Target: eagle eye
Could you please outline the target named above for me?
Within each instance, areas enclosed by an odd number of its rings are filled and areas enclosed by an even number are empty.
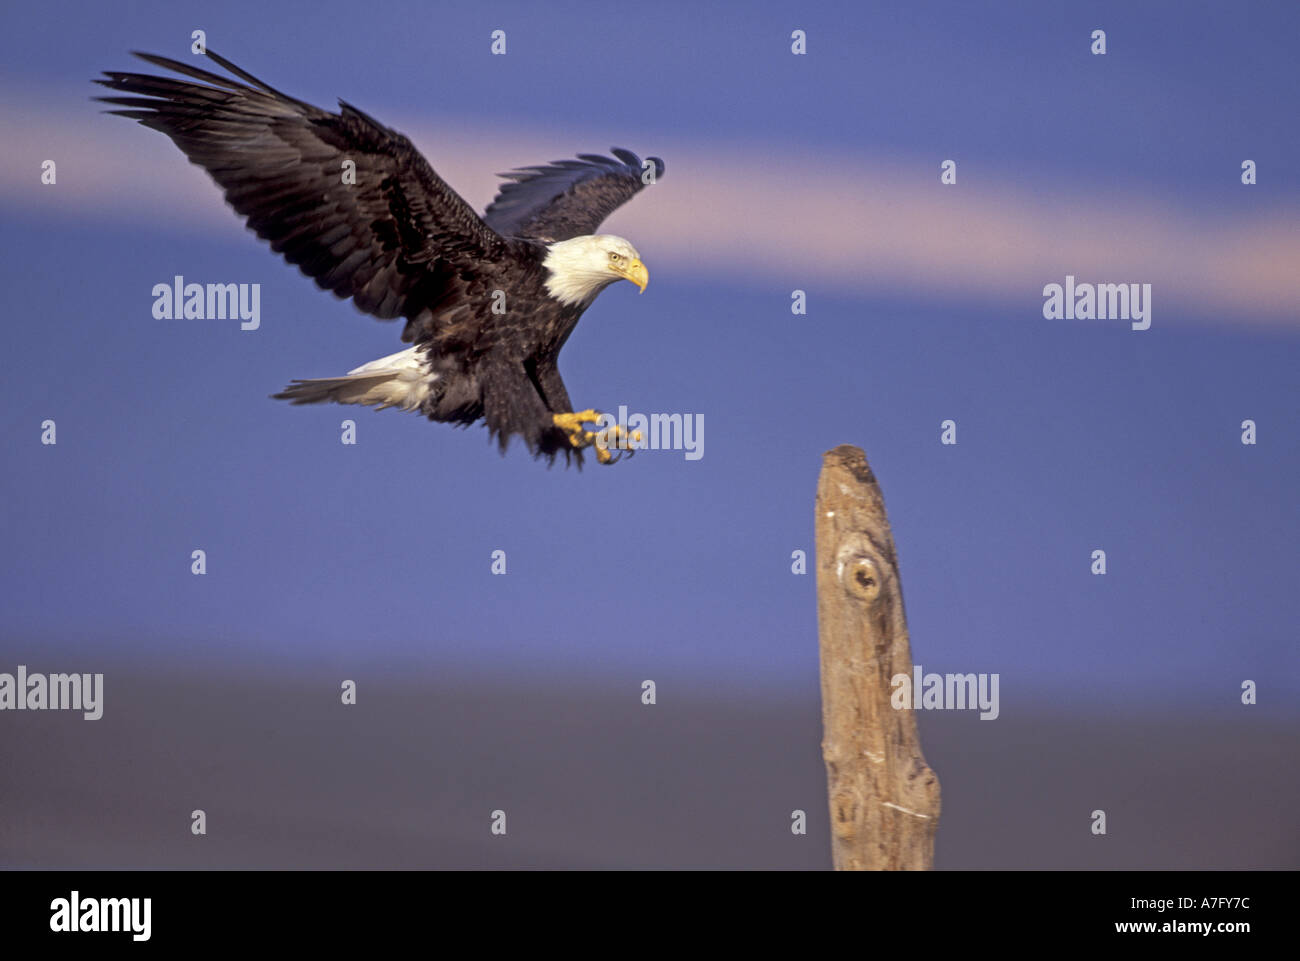
[[[609,254],[610,261],[616,263],[620,262],[623,258],[619,253],[611,251]]]

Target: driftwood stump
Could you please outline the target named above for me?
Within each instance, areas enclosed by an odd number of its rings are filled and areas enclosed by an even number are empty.
[[[922,755],[914,712],[891,707],[892,677],[911,674],[913,668],[895,548],[881,491],[862,450],[845,444],[825,453],[816,496],[816,565],[824,735],[822,748],[827,770],[834,867],[838,870],[931,869],[940,805],[939,782]]]

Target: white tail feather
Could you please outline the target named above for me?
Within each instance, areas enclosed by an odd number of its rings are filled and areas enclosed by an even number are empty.
[[[420,348],[411,348],[361,365],[344,376],[333,378],[297,380],[274,398],[288,400],[296,404],[330,402],[375,406],[379,409],[397,407],[405,411],[416,410],[427,399],[436,376],[430,372]]]

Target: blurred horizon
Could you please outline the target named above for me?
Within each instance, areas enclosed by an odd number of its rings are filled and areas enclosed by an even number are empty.
[[[120,700],[97,722],[25,711],[11,718],[17,736],[6,753],[14,769],[30,774],[4,784],[5,816],[0,822],[0,869],[387,870],[578,869],[828,870],[831,865],[825,770],[819,753],[820,717],[815,699],[727,698],[666,692],[654,708],[641,705],[635,683],[626,690],[488,680],[471,686],[418,680],[358,681],[356,706],[340,706],[336,686],[303,675],[241,678],[219,673],[170,677],[119,672],[104,681]],[[1051,710],[1009,714],[992,723],[961,712],[919,711],[921,748],[941,783],[943,808],[935,846],[936,870],[1287,870],[1300,865],[1300,840],[1293,814],[1300,778],[1276,759],[1296,756],[1295,724],[1262,717],[1078,716]],[[191,836],[188,815],[197,804],[208,815],[208,835]],[[1089,815],[1100,804],[1108,813],[1107,837],[1092,835]],[[490,834],[488,812],[507,811],[508,836]],[[795,809],[806,815],[806,835],[789,831]],[[1249,832],[1228,832],[1223,826],[1249,823]]]

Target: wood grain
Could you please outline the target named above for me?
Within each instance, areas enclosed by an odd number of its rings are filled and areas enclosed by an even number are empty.
[[[933,867],[934,840],[940,812],[940,790],[937,777],[923,759],[914,712],[891,707],[892,677],[913,672],[897,557],[881,491],[862,450],[845,444],[825,453],[816,496],[816,566],[824,732],[822,748],[827,770],[834,868],[838,870],[925,870]]]

